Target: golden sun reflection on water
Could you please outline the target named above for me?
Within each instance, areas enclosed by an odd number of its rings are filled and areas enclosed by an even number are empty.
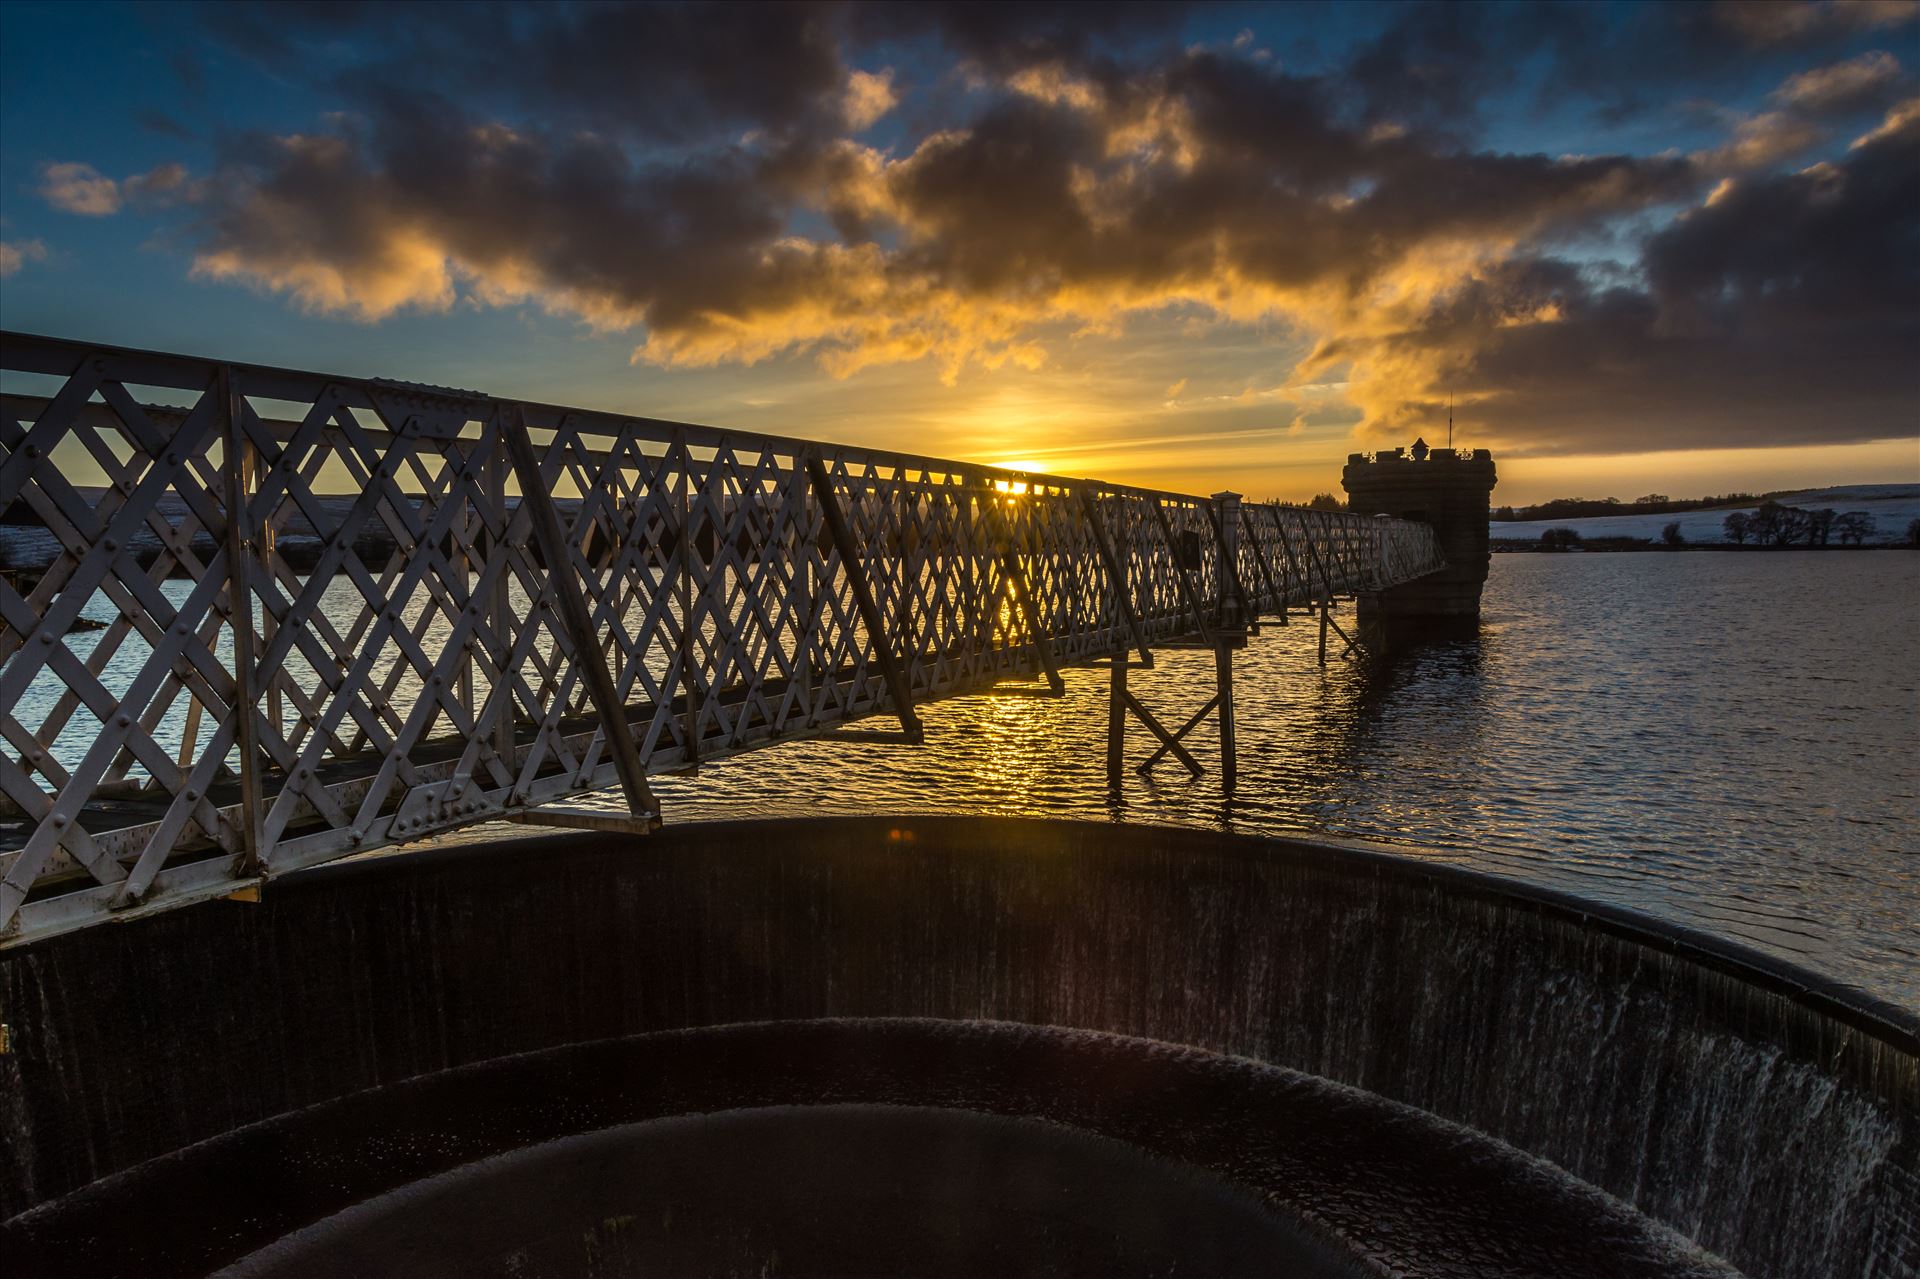
[[[1071,749],[1057,715],[1052,714],[1051,699],[1018,697],[986,697],[973,721],[972,748],[963,764],[971,779],[1014,800],[1010,811],[1025,813],[1046,812],[1050,805],[1034,801],[1029,794],[1035,754],[1043,748]]]
[[[924,747],[805,741],[702,766],[697,776],[656,779],[669,822],[832,813],[960,813],[1105,818],[1273,834],[1306,829],[1408,844],[1413,852],[1631,907],[1745,942],[1911,1007],[1920,1007],[1920,933],[1914,929],[1913,830],[1920,830],[1920,798],[1909,775],[1913,721],[1890,710],[1915,698],[1920,630],[1910,625],[1920,556],[1791,554],[1776,556],[1495,556],[1479,641],[1435,647],[1383,666],[1341,661],[1318,668],[1313,624],[1269,625],[1235,660],[1240,785],[1223,793],[1211,716],[1186,741],[1207,772],[1195,779],[1173,764],[1144,779],[1132,769],[1152,747],[1142,729],[1128,725],[1124,786],[1111,792],[1105,773],[1107,672],[1067,667],[1061,699],[970,696],[925,705]],[[1163,722],[1182,723],[1212,692],[1212,654],[1165,649],[1131,687]],[[1764,609],[1779,644],[1751,643],[1755,610]],[[1002,600],[997,625],[1023,632],[1015,607]]]

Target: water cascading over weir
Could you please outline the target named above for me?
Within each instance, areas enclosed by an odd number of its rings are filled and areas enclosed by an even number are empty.
[[[1223,670],[1207,704],[1231,742],[1231,647],[1293,611],[1416,579],[1438,563],[1419,525],[1182,496],[370,382],[7,336],[0,503],[53,549],[0,583],[0,788],[10,800],[0,961],[0,1267],[10,1274],[895,1274],[1914,1275],[1920,1244],[1920,1018],[1725,942],[1616,910],[1363,844],[1084,822],[910,817],[658,825],[646,773],[891,715],[911,742],[918,704],[967,691],[1047,695],[1067,663],[1109,665],[1120,756],[1129,716],[1178,759],[1181,736],[1128,704],[1156,645],[1212,646]],[[477,837],[389,856],[357,855],[500,817],[604,822],[622,829]],[[555,805],[616,784],[633,816],[599,820]]]

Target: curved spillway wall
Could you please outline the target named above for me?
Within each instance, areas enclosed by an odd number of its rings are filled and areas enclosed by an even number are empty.
[[[4,1217],[213,1135],[348,1093],[513,1053],[667,1029],[824,1017],[991,1019],[1115,1032],[1256,1058],[1370,1090],[1497,1136],[1629,1201],[1755,1275],[1901,1274],[1920,1256],[1920,1042],[1911,1014],[1862,1001],[1708,939],[1442,866],[1354,847],[1092,823],[918,817],[681,826],[651,837],[557,836],[371,858],[276,881],[259,905],[220,902],[66,936],[0,956],[0,1017],[12,1027],[13,1051],[0,1058],[0,1127],[7,1131]]]

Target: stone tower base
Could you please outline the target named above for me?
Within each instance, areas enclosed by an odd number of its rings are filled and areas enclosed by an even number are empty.
[[[1362,594],[1356,603],[1363,641],[1376,649],[1437,637],[1476,633],[1479,624],[1481,591],[1488,572],[1490,494],[1497,481],[1495,465],[1488,449],[1467,454],[1444,449],[1430,454],[1418,444],[1410,457],[1403,449],[1377,455],[1352,454],[1342,475],[1352,511],[1362,514],[1383,514],[1430,524],[1435,529],[1446,568],[1382,592]]]

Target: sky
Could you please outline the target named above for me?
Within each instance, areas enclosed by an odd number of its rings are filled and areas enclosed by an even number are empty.
[[[727,4],[34,4],[0,4],[0,325],[12,330],[405,381],[1199,492],[1297,500],[1336,488],[1347,453],[1444,439],[1496,451],[1502,503],[1920,480],[1920,3],[1487,4]]]

